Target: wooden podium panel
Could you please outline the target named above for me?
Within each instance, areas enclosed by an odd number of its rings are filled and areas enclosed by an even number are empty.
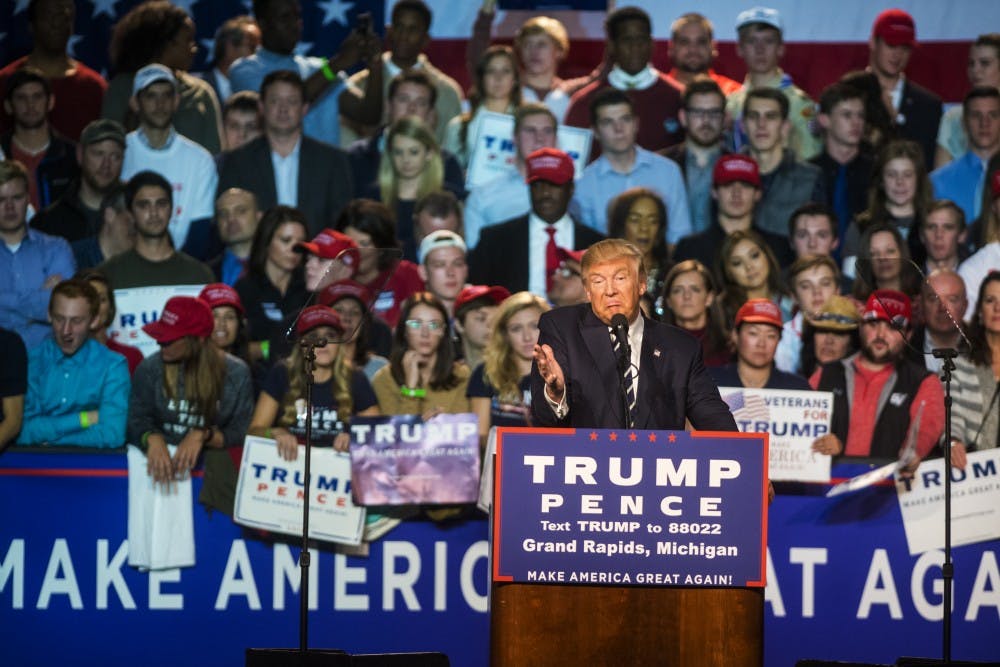
[[[681,588],[547,585],[514,583],[493,585],[491,628],[491,667],[642,665],[698,667],[760,667],[763,663],[764,590],[759,588]]]

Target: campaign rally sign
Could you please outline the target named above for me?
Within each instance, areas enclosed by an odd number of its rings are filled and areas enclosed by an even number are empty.
[[[952,546],[960,546],[1000,538],[1000,448],[968,453],[965,469],[950,468],[951,482],[951,518]],[[945,470],[944,459],[939,458],[922,462],[911,480],[897,480],[896,487],[908,546],[911,556],[944,547],[944,498]]]
[[[117,313],[108,331],[108,336],[121,343],[139,348],[144,356],[149,356],[159,350],[158,344],[141,330],[143,326],[159,319],[160,312],[167,300],[174,296],[198,296],[205,285],[171,285],[121,289],[114,290]]]
[[[594,430],[590,429],[498,429],[496,462],[497,476],[493,510],[493,580],[497,582],[535,582],[584,584],[764,587],[767,502],[767,435],[713,432]]]
[[[830,432],[833,398],[831,392],[719,387],[720,394],[729,407],[742,433],[769,433],[769,477],[772,481],[787,480],[795,481],[826,482],[830,480],[831,457],[810,450],[815,439]]]
[[[479,130],[474,139],[470,138],[471,144],[469,163],[466,182],[466,188],[479,186],[515,169],[516,150],[513,139],[514,123],[514,116],[482,110],[480,114]],[[557,146],[568,154],[574,163],[576,177],[579,178],[589,158],[592,135],[589,129],[559,125],[557,131]]]
[[[439,414],[426,422],[419,415],[397,415],[386,417],[354,417],[351,424],[351,474],[355,499],[360,505],[373,506],[474,503],[477,499],[480,467],[477,416],[473,413]]]
[[[298,458],[290,462],[281,458],[274,440],[252,436],[246,436],[236,494],[234,520],[242,525],[289,535],[302,535],[305,447],[300,444]],[[352,503],[349,457],[345,454],[328,448],[313,447],[311,454],[310,512],[309,533],[311,538],[349,544],[360,544],[363,533],[366,510]]]

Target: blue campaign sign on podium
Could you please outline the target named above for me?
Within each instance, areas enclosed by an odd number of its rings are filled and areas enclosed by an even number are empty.
[[[706,432],[511,428],[498,431],[493,524],[493,579],[497,582],[633,585],[764,587],[767,509],[767,435]]]

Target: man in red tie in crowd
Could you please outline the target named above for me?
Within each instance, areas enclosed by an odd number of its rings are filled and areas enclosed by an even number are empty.
[[[475,284],[501,285],[513,293],[526,290],[545,298],[553,274],[558,267],[561,259],[557,248],[585,249],[603,238],[601,234],[573,220],[567,212],[574,190],[574,165],[569,155],[557,148],[541,148],[526,157],[526,180],[530,189],[531,209],[528,214],[500,224],[483,228],[479,242],[469,257],[470,281]]]

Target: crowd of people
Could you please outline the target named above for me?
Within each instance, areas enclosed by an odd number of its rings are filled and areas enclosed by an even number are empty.
[[[832,432],[813,445],[824,454],[898,458],[904,449],[917,452],[910,469],[941,444],[945,420],[938,348],[956,348],[952,462],[964,466],[967,452],[1000,445],[1000,34],[982,34],[969,47],[969,94],[952,110],[904,74],[917,36],[913,17],[899,9],[884,10],[871,28],[869,66],[831,82],[814,101],[781,69],[783,22],[778,10],[756,6],[736,16],[738,51],[749,71],[741,83],[715,71],[713,25],[698,13],[683,14],[671,25],[669,72],[654,68],[651,18],[635,6],[607,13],[607,57],[586,77],[566,81],[557,73],[571,46],[563,25],[541,15],[524,22],[511,45],[490,45],[492,14],[482,9],[469,39],[471,89],[465,92],[425,55],[434,16],[423,0],[394,2],[384,41],[369,27],[356,28],[329,59],[298,55],[302,27],[299,0],[253,0],[253,16],[235,16],[219,26],[211,71],[189,73],[196,47],[191,16],[167,0],[144,1],[117,22],[110,47],[114,76],[108,81],[66,53],[75,11],[73,0],[30,0],[28,10],[34,50],[0,70],[4,108],[0,152],[0,445],[139,446],[147,455],[150,475],[161,482],[205,465],[204,504],[231,512],[235,466],[227,451],[249,434],[273,438],[284,458],[295,459],[306,428],[304,340],[313,342],[313,444],[346,450],[351,416],[474,412],[484,443],[490,426],[532,424],[530,371],[543,312],[584,301],[597,289],[584,269],[586,249],[607,236],[625,240],[641,258],[643,316],[674,325],[697,339],[702,359],[719,386],[833,391]],[[114,335],[116,289],[203,285],[200,296],[172,296],[143,329],[160,347],[146,358]],[[513,154],[507,167],[483,183],[469,178],[486,118],[506,117]],[[590,130],[593,149],[582,171],[557,143],[561,125]]]

